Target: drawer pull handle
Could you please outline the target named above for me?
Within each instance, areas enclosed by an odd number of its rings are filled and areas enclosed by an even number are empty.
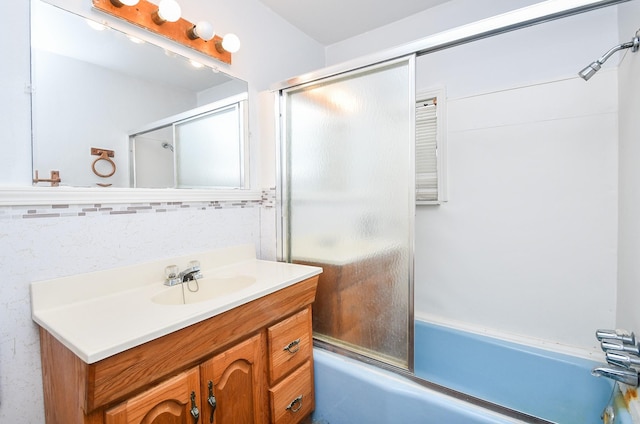
[[[286,408],[286,410],[290,410],[291,412],[296,413],[302,408],[302,403],[303,395],[300,395],[289,404]]]
[[[299,338],[293,341],[283,348],[284,351],[288,351],[289,353],[293,354],[299,351],[300,347],[300,340]]]

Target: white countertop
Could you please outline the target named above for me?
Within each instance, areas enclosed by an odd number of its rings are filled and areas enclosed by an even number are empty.
[[[45,281],[31,283],[32,318],[86,363],[90,364],[206,319],[321,273],[321,268],[280,262],[256,260],[253,246],[248,245],[117,269],[108,270]],[[200,260],[204,278],[220,276],[241,275],[255,278],[255,283],[236,292],[196,303],[184,305],[163,305],[154,303],[151,299],[156,294],[169,288],[164,285],[164,267],[174,263],[184,269],[189,260]]]

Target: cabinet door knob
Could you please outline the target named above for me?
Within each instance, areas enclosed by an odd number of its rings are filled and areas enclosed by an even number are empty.
[[[299,411],[302,407],[302,403],[303,395],[300,395],[291,402],[286,408],[286,410],[289,410],[295,413]]]
[[[282,350],[287,351],[292,354],[293,354],[299,351],[300,347],[300,338],[297,339],[291,342],[286,346]]]
[[[213,382],[209,380],[208,385],[208,402],[211,407],[210,423],[214,423],[214,414],[217,404],[216,398],[215,397],[213,393]]]
[[[193,392],[192,390],[190,400],[191,398],[191,407],[190,412],[194,419],[194,424],[197,424],[200,414],[196,404],[196,395],[194,390]]]

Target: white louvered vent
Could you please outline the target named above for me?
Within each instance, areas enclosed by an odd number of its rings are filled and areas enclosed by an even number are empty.
[[[437,133],[438,129],[437,108],[437,98],[418,100],[416,103],[416,146],[415,150],[416,164],[416,203],[426,202],[432,203],[442,199],[438,199],[438,164]]]

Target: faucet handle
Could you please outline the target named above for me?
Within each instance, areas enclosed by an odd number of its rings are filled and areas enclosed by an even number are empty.
[[[634,365],[640,365],[640,359],[621,351],[606,351],[606,359],[609,364],[619,366],[626,368],[629,368]]]
[[[180,282],[178,276],[179,269],[178,266],[174,265],[169,265],[165,267],[165,285],[172,286],[177,284]]]
[[[598,341],[602,341],[603,339],[618,340],[622,341],[625,345],[636,345],[635,335],[633,332],[629,332],[626,330],[617,329],[615,330],[602,329],[598,329],[595,334]]]
[[[607,352],[611,351],[624,352],[628,352],[636,356],[640,356],[640,347],[636,344],[632,346],[625,344],[620,340],[616,340],[604,339],[601,342],[601,347],[603,351]]]

